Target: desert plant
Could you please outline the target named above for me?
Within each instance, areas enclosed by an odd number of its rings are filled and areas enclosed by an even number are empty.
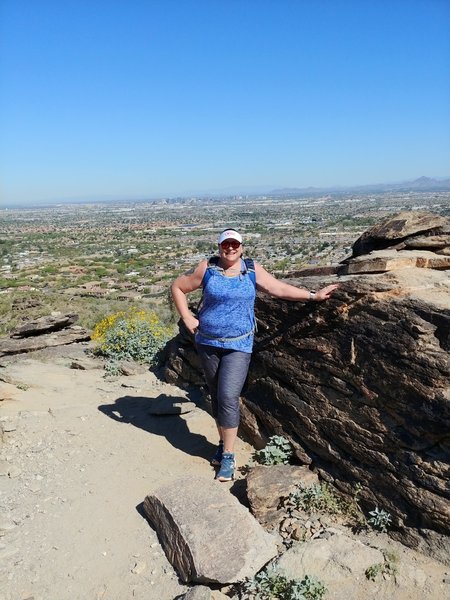
[[[336,515],[343,515],[360,525],[365,524],[365,519],[358,503],[358,497],[362,487],[360,484],[356,484],[352,498],[348,499],[339,494],[326,482],[322,482],[308,486],[301,484],[297,485],[296,489],[286,498],[283,501],[283,505],[291,516],[295,516],[294,512],[298,510],[304,511],[308,513],[318,512]]]
[[[295,508],[309,512],[325,512],[335,514],[342,513],[340,499],[327,483],[320,483],[305,487],[300,484],[295,491],[291,493],[288,499],[287,505]]]
[[[256,462],[260,464],[267,465],[288,464],[293,452],[292,446],[285,437],[275,435],[270,437],[266,446],[262,449],[254,452],[253,456]]]
[[[106,357],[111,364],[121,360],[133,360],[144,363],[151,364],[154,360],[157,353],[172,336],[172,328],[162,325],[155,313],[131,309],[110,315],[102,320],[95,326],[92,339],[98,342],[97,353]]]
[[[378,575],[396,576],[398,569],[398,556],[395,552],[383,550],[384,559],[384,563],[377,563],[368,567],[365,572],[365,575],[368,580],[375,581]]]
[[[280,571],[274,566],[270,566],[259,573],[253,578],[246,581],[242,586],[240,593],[241,600],[318,600],[322,599],[326,591],[326,587],[316,577],[307,575],[302,580],[294,579],[289,579]]]
[[[378,575],[384,572],[384,563],[377,563],[368,567],[365,572],[365,575],[368,580],[375,581]]]
[[[319,580],[315,577],[306,575],[302,580],[290,580],[290,595],[288,595],[288,600],[320,600],[326,592],[326,586]]]
[[[374,529],[378,529],[382,532],[386,532],[388,527],[391,523],[391,515],[386,511],[377,507],[374,510],[369,512],[370,517],[367,520],[368,524],[370,524]]]

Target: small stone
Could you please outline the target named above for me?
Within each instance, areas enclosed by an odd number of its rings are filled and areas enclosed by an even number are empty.
[[[299,541],[301,540],[303,536],[305,531],[301,524],[295,524],[293,528],[291,536],[293,540]]]
[[[188,413],[196,409],[196,404],[192,402],[181,402],[174,398],[166,397],[162,397],[153,401],[148,411],[148,414],[153,415],[176,415]]]
[[[131,570],[132,573],[135,574],[141,574],[146,568],[146,563],[143,561],[137,561],[134,566]]]
[[[17,426],[16,423],[8,421],[2,424],[2,428],[4,433],[12,432],[17,430]]]
[[[122,375],[131,376],[140,374],[148,372],[148,367],[132,361],[121,361],[118,366],[118,369]]]

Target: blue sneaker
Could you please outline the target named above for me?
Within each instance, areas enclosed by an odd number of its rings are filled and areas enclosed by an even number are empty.
[[[234,479],[235,461],[235,457],[234,453],[224,452],[222,456],[221,466],[216,476],[216,479],[223,482],[232,480]]]
[[[221,440],[220,439],[217,449],[210,462],[211,465],[216,466],[220,466],[222,458],[223,452],[223,441]]]

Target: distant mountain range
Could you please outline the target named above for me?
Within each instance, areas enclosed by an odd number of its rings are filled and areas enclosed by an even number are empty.
[[[300,188],[281,188],[272,190],[269,195],[317,194],[346,192],[350,192],[368,193],[372,192],[376,193],[394,191],[443,191],[450,190],[450,178],[439,179],[422,176],[412,181],[354,186],[346,186],[323,188],[312,187]]]

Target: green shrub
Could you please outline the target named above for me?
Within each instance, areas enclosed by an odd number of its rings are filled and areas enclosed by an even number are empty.
[[[369,512],[370,517],[366,520],[374,529],[378,529],[382,532],[386,532],[389,525],[391,525],[391,515],[386,511],[377,507],[374,510]]]
[[[398,555],[394,552],[386,550],[383,550],[384,559],[384,563],[377,563],[368,567],[365,572],[365,575],[368,580],[375,581],[378,575],[395,576],[398,572],[398,561],[399,563]]]
[[[270,437],[266,446],[261,450],[254,452],[253,456],[256,462],[260,464],[267,465],[288,464],[291,457],[292,457],[293,451],[291,444],[283,436],[274,436]]]
[[[109,371],[114,371],[113,364],[121,360],[133,360],[143,363],[152,364],[158,352],[173,335],[173,328],[162,325],[155,313],[131,309],[126,312],[122,311],[106,317],[95,326],[92,339],[98,342],[97,352],[107,358],[110,364]]]
[[[295,508],[309,512],[325,512],[333,514],[338,514],[342,512],[341,500],[333,490],[327,483],[320,483],[305,487],[301,485],[293,492],[289,495],[289,505]]]
[[[360,525],[365,524],[365,519],[358,503],[358,497],[362,488],[360,484],[357,484],[352,498],[348,499],[337,493],[326,481],[308,486],[299,483],[296,489],[283,502],[284,507],[291,513],[295,510],[302,510],[308,513],[319,512],[336,515],[343,515]]]
[[[259,573],[253,578],[246,581],[243,585],[240,592],[240,600],[318,600],[322,599],[326,591],[326,587],[315,577],[306,575],[302,580],[290,580],[274,566],[270,566]]]

